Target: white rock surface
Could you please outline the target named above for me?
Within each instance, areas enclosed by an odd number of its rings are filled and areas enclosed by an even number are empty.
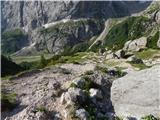
[[[76,115],[79,119],[80,117],[80,120],[87,120],[87,119],[89,116],[88,112],[84,109],[79,109],[77,110],[76,111]]]
[[[145,37],[141,37],[141,38],[133,40],[134,41],[129,40],[131,41],[126,42],[123,49],[129,51],[139,51],[140,49],[144,49],[146,46],[147,42],[147,38]]]
[[[134,117],[139,118],[143,116],[151,114],[155,116],[159,116],[160,114],[160,66],[154,66],[151,68],[140,71],[135,72],[127,75],[114,81],[111,88],[111,99],[116,115],[125,117],[130,116]]]
[[[160,24],[160,9],[156,14],[156,18],[155,18],[157,23]]]
[[[86,80],[80,77],[76,78],[71,82],[73,83],[77,86],[81,88],[84,86],[86,81],[84,81]]]
[[[113,53],[111,53],[107,55],[106,58],[107,59],[113,59],[114,57]]]
[[[98,98],[102,99],[103,98],[102,93],[101,91],[97,89],[92,88],[89,90],[90,96],[90,97],[94,98]]]
[[[118,58],[123,58],[125,55],[125,51],[123,50],[119,50],[115,52],[115,56],[116,54]]]
[[[77,98],[81,98],[81,100],[80,103],[81,102],[85,101],[85,94],[81,89],[77,88],[70,87],[72,88],[69,88],[67,92],[64,94],[66,95],[62,94],[61,98],[61,102],[62,104],[67,103],[67,105],[72,104],[78,101],[79,99],[80,101],[80,99]]]

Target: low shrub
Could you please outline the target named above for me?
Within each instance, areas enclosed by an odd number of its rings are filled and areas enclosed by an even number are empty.
[[[94,71],[93,70],[89,70],[84,73],[86,75],[90,75],[94,74]]]
[[[2,53],[6,54],[10,54],[15,52],[21,49],[27,42],[27,35],[25,35],[21,29],[17,28],[18,29],[15,29],[3,32],[2,35],[2,46],[1,44],[2,49]]]
[[[17,64],[8,59],[6,59],[8,58],[2,55],[1,56],[1,76],[4,77],[10,75],[14,75],[24,70],[24,68],[23,68]]]
[[[86,75],[81,78],[85,79],[85,84],[81,89],[88,91],[89,91],[90,88],[97,88],[99,86],[97,84],[93,82],[89,76]]]
[[[139,70],[142,70],[150,67],[151,66],[147,66],[144,64],[143,63],[137,64],[130,62],[129,63],[134,67],[139,68]]]
[[[160,120],[160,119],[155,117],[152,115],[148,115],[146,116],[141,118],[141,120]]]
[[[104,73],[108,73],[108,69],[106,67],[98,66],[98,64],[95,68],[95,70],[96,70],[100,71]]]
[[[14,93],[3,93],[2,91],[1,96],[1,105],[2,111],[11,110],[15,108],[17,104],[16,98],[16,94]]]
[[[157,33],[153,36],[149,36],[151,37],[147,38],[147,45],[145,45],[149,48],[158,49],[157,42],[159,38],[159,34],[160,34],[158,30]]]
[[[65,74],[71,74],[71,71],[67,69],[63,68],[62,69],[62,73]]]
[[[122,22],[113,26],[107,35],[104,42],[104,46],[106,46],[113,50],[114,51],[121,49],[128,40],[133,40],[142,36],[146,34],[147,30],[146,31],[145,25],[149,23],[149,19],[146,17],[141,16],[139,17],[130,17],[125,20]]]
[[[36,108],[36,112],[47,112],[47,109],[43,106],[38,107]]]

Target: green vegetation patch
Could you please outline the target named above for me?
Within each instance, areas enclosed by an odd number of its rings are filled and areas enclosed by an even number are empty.
[[[1,96],[1,105],[2,111],[11,110],[15,108],[17,104],[16,98],[16,94],[14,93],[3,93],[2,91]]]
[[[160,120],[160,118],[156,118],[156,117],[152,115],[148,115],[146,116],[141,118],[141,120]]]
[[[144,17],[140,16],[142,17],[130,17],[122,22],[114,26],[113,26],[106,37],[104,43],[105,46],[107,46],[111,49],[116,50],[123,48],[123,45],[129,40],[133,40],[142,36],[146,34],[146,31],[145,24],[150,21],[149,20],[148,18]]]
[[[89,89],[92,88],[97,88],[98,87],[96,83],[93,82],[89,76],[83,76],[82,78],[86,79],[85,80],[85,86],[84,84],[83,88],[80,88],[84,90],[85,90],[89,92]]]
[[[10,54],[15,52],[21,49],[21,48],[27,41],[27,35],[24,34],[21,29],[17,28],[18,29],[15,29],[3,32],[2,35],[2,43],[1,45],[2,49],[2,53],[5,54]]]
[[[156,55],[160,55],[160,51],[155,49],[146,49],[146,50],[139,52],[135,53],[136,56],[141,59],[146,60],[147,60],[154,57]]]
[[[86,75],[90,75],[94,74],[94,71],[93,70],[89,70],[84,73]]]
[[[1,76],[4,77],[8,75],[13,75],[18,73],[19,72],[23,71],[24,70],[21,66],[16,64],[17,63],[12,62],[11,60],[6,57],[2,55],[1,56]]]
[[[105,67],[104,67],[97,65],[95,68],[95,70],[101,71],[103,73],[108,73],[108,69]]]
[[[106,59],[105,64],[110,67],[114,67],[121,64],[123,63],[121,61],[111,60],[107,60]]]
[[[23,36],[24,35],[22,31],[22,30],[17,28],[17,29],[12,30],[8,31],[2,33],[2,37],[5,39],[13,37],[14,38],[18,38]]]
[[[159,5],[160,7],[160,3],[157,1],[153,4],[151,4],[145,13],[149,14],[153,14],[152,13],[159,10],[160,9]]]
[[[138,70],[142,70],[148,68],[150,67],[145,65],[146,64],[141,63],[137,64],[130,62],[129,62],[133,67],[138,68],[140,69]]]
[[[88,93],[90,88],[98,88],[98,85],[91,80],[90,76],[86,75],[85,75],[81,77],[83,78],[82,79],[86,80],[85,81],[84,87],[83,85],[80,89],[85,90],[86,90],[87,94]],[[70,87],[76,87],[74,88],[78,87],[76,84],[72,83],[71,82]]]
[[[86,54],[86,52],[80,52],[75,54],[69,55],[56,55],[52,57],[52,58],[48,60],[48,65],[54,65],[60,63],[67,63],[80,64],[86,60],[86,58],[84,57]]]
[[[38,107],[36,108],[36,112],[47,112],[47,109],[43,106]]]
[[[160,34],[158,30],[157,32],[154,36],[150,36],[147,40],[147,47],[150,48],[157,49],[158,48],[157,43],[160,36],[159,34]]]

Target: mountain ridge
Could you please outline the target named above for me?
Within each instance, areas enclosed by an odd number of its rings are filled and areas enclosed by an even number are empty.
[[[150,2],[141,3],[139,2],[123,2],[105,1],[107,2],[97,1],[92,2],[86,1],[71,1],[65,2],[67,1],[57,2],[41,2],[43,1],[27,2],[22,1],[20,2],[12,2],[6,1],[8,2],[2,2],[2,8],[1,6],[2,14],[1,12],[2,19],[1,24],[2,22],[2,32],[11,29],[18,28],[25,32],[28,36],[27,41],[27,45],[25,42],[25,46],[20,46],[22,47],[17,50],[19,50],[25,47],[25,48],[29,45],[33,45],[33,43],[37,42],[37,40],[42,38],[35,37],[35,34],[37,34],[37,29],[41,29],[42,26],[46,24],[51,23],[58,20],[59,21],[65,19],[71,19],[71,20],[84,18],[91,19],[100,19],[103,21],[111,17],[120,17],[128,15],[132,15],[130,14],[133,13],[144,10],[147,6],[149,6]],[[28,51],[29,47],[27,49],[28,53],[34,49],[35,52],[37,48],[33,48],[32,49]],[[100,26],[104,28],[104,25]],[[58,52],[63,51],[62,49]],[[53,49],[55,49],[53,45]],[[43,49],[45,50],[45,46]],[[48,51],[52,51],[51,49]],[[93,37],[92,35],[90,38]],[[69,45],[71,48],[72,46]],[[12,7],[15,6],[17,7]],[[133,7],[136,6],[138,7]]]

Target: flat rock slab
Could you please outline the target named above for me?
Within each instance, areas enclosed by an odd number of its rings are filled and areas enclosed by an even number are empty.
[[[154,66],[151,68],[139,71],[134,71],[136,72],[127,75],[114,81],[111,88],[111,99],[116,115],[124,117],[129,116],[139,118],[143,116],[151,114],[155,116],[160,116],[160,65],[156,66]]]

